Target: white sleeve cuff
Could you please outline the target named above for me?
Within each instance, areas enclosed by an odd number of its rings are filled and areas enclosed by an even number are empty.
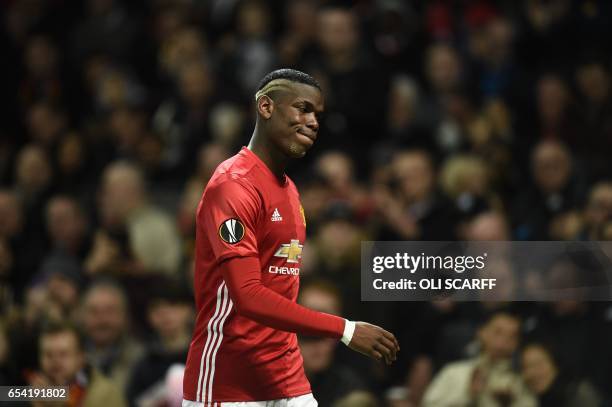
[[[352,339],[355,329],[356,325],[354,321],[345,320],[345,325],[343,334],[341,339],[342,343],[343,343],[348,346]]]

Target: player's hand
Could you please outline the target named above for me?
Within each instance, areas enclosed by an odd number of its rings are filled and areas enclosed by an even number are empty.
[[[352,337],[351,341],[348,346],[352,349],[376,360],[380,361],[384,359],[388,365],[397,359],[397,353],[399,350],[399,345],[394,335],[380,327],[364,322],[356,322],[355,330]]]

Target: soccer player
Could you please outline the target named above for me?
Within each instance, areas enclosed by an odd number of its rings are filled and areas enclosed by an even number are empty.
[[[197,211],[195,268],[196,324],[188,356],[184,379],[183,407],[276,406],[317,406],[304,371],[296,334],[337,338],[354,350],[389,364],[395,360],[399,346],[393,334],[369,323],[348,321],[340,317],[311,310],[296,303],[298,293],[301,255],[305,237],[306,220],[296,187],[284,171],[289,159],[303,157],[316,140],[319,127],[317,116],[323,111],[323,99],[320,87],[312,77],[296,70],[282,69],[267,74],[261,81],[256,96],[257,121],[249,146],[219,165],[206,187]]]

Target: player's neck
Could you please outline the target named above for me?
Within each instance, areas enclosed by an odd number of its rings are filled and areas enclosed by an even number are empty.
[[[265,139],[265,138],[260,135],[256,129],[252,137],[248,146],[249,150],[256,154],[279,180],[284,180],[284,174],[287,164],[288,159]]]

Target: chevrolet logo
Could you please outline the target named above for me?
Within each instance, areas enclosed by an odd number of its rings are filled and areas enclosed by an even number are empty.
[[[276,252],[274,255],[276,257],[287,258],[287,263],[299,263],[301,258],[302,254],[303,245],[299,244],[299,240],[295,239],[289,244],[282,244],[280,248]]]

